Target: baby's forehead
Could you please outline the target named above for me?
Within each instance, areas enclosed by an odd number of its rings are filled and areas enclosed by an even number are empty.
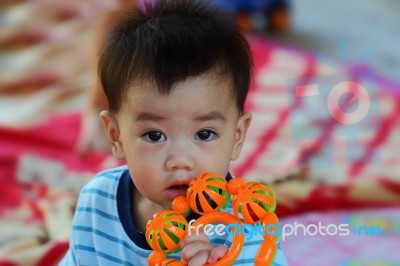
[[[233,81],[231,77],[226,74],[222,74],[214,72],[207,72],[207,73],[195,76],[189,76],[184,79],[175,81],[171,83],[171,85],[167,87],[162,84],[155,78],[144,78],[144,77],[133,80],[130,84],[129,89],[141,90],[150,91],[164,96],[168,96],[177,88],[185,87],[186,88],[195,90],[202,86],[212,87],[224,93],[228,96],[234,97],[235,93]]]
[[[232,108],[237,109],[235,95],[232,88],[232,83],[230,79],[222,78],[209,75],[202,75],[190,77],[184,80],[173,83],[167,90],[159,86],[155,80],[143,80],[140,82],[133,83],[128,89],[122,104],[127,103],[130,108],[136,110],[143,106],[147,109],[152,106],[157,105],[174,106],[187,105],[187,101],[195,103],[202,102],[204,106],[214,107],[211,104],[224,106],[224,108]]]

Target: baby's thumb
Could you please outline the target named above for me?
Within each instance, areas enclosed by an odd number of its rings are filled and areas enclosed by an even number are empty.
[[[227,246],[224,245],[213,248],[210,253],[209,257],[207,261],[207,263],[213,263],[217,261],[223,257],[224,257],[228,250]]]

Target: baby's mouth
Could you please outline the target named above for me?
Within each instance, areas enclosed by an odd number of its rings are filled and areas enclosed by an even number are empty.
[[[187,188],[188,190],[188,185],[186,184],[182,184],[180,185],[175,185],[171,186],[166,189],[167,195],[171,200],[179,196],[185,196],[186,194]]]

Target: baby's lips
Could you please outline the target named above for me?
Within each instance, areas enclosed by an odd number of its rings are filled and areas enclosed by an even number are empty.
[[[186,190],[189,186],[186,184],[181,184],[179,185],[175,185],[168,187],[174,189],[186,188]]]
[[[188,188],[188,185],[184,184],[179,184],[181,185],[176,185],[170,186],[170,187],[166,189],[167,195],[168,193],[169,198],[173,199],[177,197],[182,195],[186,195],[186,192]]]

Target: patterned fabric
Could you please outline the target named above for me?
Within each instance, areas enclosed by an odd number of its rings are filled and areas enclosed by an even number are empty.
[[[2,0],[0,42],[2,49],[0,59],[0,184],[0,265],[29,265],[48,266],[58,262],[67,249],[72,219],[72,210],[81,187],[99,171],[116,166],[116,162],[107,154],[92,153],[82,157],[76,154],[75,148],[80,129],[81,111],[87,104],[84,94],[96,81],[92,74],[94,44],[100,41],[94,38],[102,22],[115,8],[117,0],[85,0],[77,1],[57,0],[27,1]],[[281,219],[286,215],[298,214],[297,218],[302,219],[304,213],[313,210],[325,215],[332,211],[351,208],[354,216],[363,208],[368,207],[378,211],[384,208],[400,206],[400,158],[398,154],[399,141],[400,85],[385,78],[376,73],[375,86],[379,88],[379,97],[374,97],[373,102],[379,101],[381,128],[360,138],[364,146],[371,146],[378,150],[379,160],[373,161],[373,153],[361,149],[360,158],[371,163],[357,164],[346,160],[348,145],[347,139],[337,135],[342,127],[321,111],[326,106],[324,101],[309,110],[304,100],[296,104],[290,104],[287,98],[294,93],[288,90],[288,80],[295,79],[302,83],[318,81],[319,77],[345,73],[345,80],[368,82],[369,77],[340,63],[327,64],[314,54],[264,37],[259,38],[249,37],[249,41],[255,61],[254,80],[245,108],[253,113],[253,121],[249,129],[240,159],[232,163],[232,172],[248,181],[254,180],[268,182],[279,180],[298,172],[301,167],[312,163],[325,154],[320,141],[322,137],[332,140],[332,167],[310,169],[303,179],[280,183],[274,186],[278,199],[277,214]],[[302,239],[289,245],[289,240],[281,242],[288,257],[288,262],[296,265],[336,265],[318,262],[327,254],[320,247],[313,253],[315,264],[308,260],[303,262],[304,254],[297,249],[308,249],[309,242]],[[372,248],[379,246],[376,238],[366,238],[362,245],[355,241],[352,247],[354,254],[365,255],[366,260],[351,259],[345,248],[335,249],[336,261],[349,261],[348,265],[367,265],[370,249],[362,249],[369,244]],[[382,244],[378,254],[369,262],[375,263],[378,257],[389,258],[397,256],[398,252],[392,252]],[[295,139],[306,128],[319,134],[304,140]],[[303,115],[297,131],[290,123],[294,114]],[[337,242],[324,237],[326,250],[333,246],[338,247]],[[395,257],[395,263],[382,265],[400,265]],[[384,214],[377,212],[377,217]]]

